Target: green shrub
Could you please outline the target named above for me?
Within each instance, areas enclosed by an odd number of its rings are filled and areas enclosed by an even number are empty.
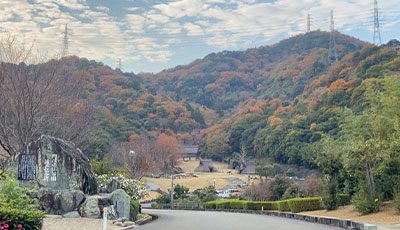
[[[336,209],[338,205],[337,185],[337,181],[336,180],[331,178],[328,184],[328,193],[327,195],[322,197],[322,201],[321,204],[324,209],[329,210],[336,210]]]
[[[269,201],[247,201],[245,205],[245,209],[250,210],[262,210],[262,206],[263,208],[263,210],[278,210],[278,204],[277,202]]]
[[[279,201],[255,201],[233,200],[223,200],[207,202],[203,204],[203,207],[209,209],[235,209],[258,210],[273,210],[297,212],[317,210],[322,209],[320,204],[321,198],[319,197],[313,197],[311,198],[296,198],[287,200]]]
[[[134,209],[133,218],[135,220],[137,220],[137,216],[139,213],[140,203],[136,200],[131,199],[131,205],[132,205]]]
[[[230,209],[230,206],[231,200],[220,200],[222,201],[218,201],[216,204],[216,209]]]
[[[216,205],[217,201],[211,201],[207,202],[203,204],[203,208],[210,209],[216,209]]]
[[[400,212],[400,192],[397,192],[394,197],[394,204],[396,209],[399,214]]]
[[[105,158],[101,160],[100,160],[96,157],[95,159],[91,159],[90,162],[92,169],[93,172],[97,175],[99,175],[112,174],[114,169],[112,160],[110,159],[112,158]]]
[[[193,192],[193,194],[197,196],[200,200],[202,202],[214,201],[218,199],[218,195],[217,194],[214,186],[210,186],[200,189],[198,189]]]
[[[8,230],[9,229],[18,229],[18,225],[22,225],[22,229],[27,230],[40,230],[42,227],[43,219],[45,214],[41,211],[31,210],[27,210],[16,208],[12,208],[5,206],[8,204],[0,204],[0,220],[5,221],[9,226]]]
[[[379,198],[377,198],[373,200],[370,199],[368,194],[366,192],[362,191],[359,191],[355,193],[352,198],[352,202],[355,206],[356,211],[364,215],[379,211],[381,206],[381,202]]]
[[[239,200],[230,200],[229,205],[230,203],[230,209],[245,209],[247,201]]]
[[[152,204],[151,202],[151,207],[155,209],[161,209],[161,208],[160,204],[159,204],[155,202],[153,202]]]
[[[321,205],[324,209],[329,210],[336,210],[338,204],[337,197],[335,198],[331,196],[325,196],[321,198]]]
[[[156,199],[156,202],[159,204],[169,204],[171,202],[171,198],[169,193],[164,193]]]
[[[321,198],[319,197],[315,197],[313,198],[296,198],[288,200],[287,201],[289,208],[291,212],[296,213],[306,211],[310,211],[322,209],[320,202]]]
[[[30,190],[26,188],[22,188],[18,186],[16,180],[6,175],[5,180],[3,184],[0,184],[0,204],[3,206],[10,207],[18,209],[31,210],[35,210],[39,207],[36,205],[34,205],[32,200],[29,196]]]
[[[283,212],[288,211],[290,211],[289,205],[287,200],[282,200],[284,201],[277,201],[278,205],[278,210]]]
[[[351,203],[351,199],[349,194],[339,194],[337,198],[338,205],[341,206],[349,205]]]

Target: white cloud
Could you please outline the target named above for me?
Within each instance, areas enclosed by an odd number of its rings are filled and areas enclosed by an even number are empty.
[[[94,8],[100,11],[109,12],[109,8],[104,6],[97,6]]]
[[[329,30],[329,22],[330,10],[334,9],[335,23],[336,28],[340,31],[371,30],[373,25],[372,14],[373,2],[362,0],[277,0],[272,2],[260,0],[171,0],[150,5],[149,1],[133,1],[126,3],[126,7],[117,12],[113,8],[109,8],[94,1],[80,0],[0,0],[0,32],[7,31],[20,35],[26,40],[36,39],[37,47],[50,52],[60,52],[63,38],[61,33],[66,23],[71,30],[70,43],[70,53],[92,59],[106,60],[122,58],[125,62],[132,61],[159,63],[169,62],[175,53],[175,47],[182,49],[191,45],[233,49],[242,48],[254,44],[267,43],[279,37],[293,36],[306,30],[306,15],[311,13],[313,29]],[[400,6],[396,1],[380,1],[382,24],[382,30],[392,30],[400,24],[400,18],[398,14]],[[138,4],[148,2],[147,6]],[[112,0],[116,1],[127,2],[126,0]]]
[[[134,12],[139,10],[141,8],[137,7],[129,7],[127,8],[123,8],[127,11],[129,11]]]
[[[184,27],[188,32],[189,37],[190,36],[194,36],[201,35],[204,33],[202,28],[198,25],[191,23],[186,23],[185,22]]]

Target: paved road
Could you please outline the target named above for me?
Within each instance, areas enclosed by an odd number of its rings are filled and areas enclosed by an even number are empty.
[[[139,230],[335,230],[344,229],[322,225],[299,221],[283,218],[258,215],[235,213],[214,212],[194,211],[180,211],[158,210],[143,209],[143,213],[153,214],[159,216],[157,220],[145,225],[138,227]]]

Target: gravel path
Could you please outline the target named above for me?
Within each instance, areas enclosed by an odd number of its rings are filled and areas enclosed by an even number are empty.
[[[147,186],[148,186],[147,190],[150,191],[157,191],[161,189],[161,186],[155,183],[151,182],[146,182]]]
[[[103,230],[103,220],[101,219],[78,218],[59,218],[55,219],[51,218],[45,218],[44,221],[43,226],[43,230]],[[122,228],[112,224],[112,221],[108,221],[107,230],[117,230]]]

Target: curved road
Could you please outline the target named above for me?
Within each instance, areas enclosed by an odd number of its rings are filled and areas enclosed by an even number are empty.
[[[343,229],[334,227],[316,224],[284,218],[258,215],[234,213],[195,211],[186,211],[154,210],[144,209],[143,212],[156,215],[160,218],[150,223],[137,228],[141,230],[262,230],[336,230]]]

